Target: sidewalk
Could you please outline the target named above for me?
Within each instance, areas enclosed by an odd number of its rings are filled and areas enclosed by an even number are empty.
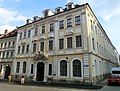
[[[103,86],[107,84],[107,79],[105,79],[101,81],[98,83],[98,86]]]

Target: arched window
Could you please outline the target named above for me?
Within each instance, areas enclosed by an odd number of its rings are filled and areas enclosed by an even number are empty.
[[[67,62],[65,60],[61,60],[60,63],[60,76],[67,76]]]
[[[22,73],[26,73],[26,62],[24,60],[23,64],[23,68]]]
[[[52,75],[52,64],[49,64],[49,73],[47,74]]]
[[[33,74],[33,64],[31,64],[31,74]]]
[[[81,69],[81,64],[80,60],[74,60],[73,63],[73,76],[76,77],[81,77],[82,76]]]
[[[17,62],[16,71],[16,73],[19,73],[20,66],[20,62]]]

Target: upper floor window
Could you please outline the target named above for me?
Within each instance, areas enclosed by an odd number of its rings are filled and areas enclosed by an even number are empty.
[[[5,49],[7,45],[7,42],[5,42],[4,47]]]
[[[8,48],[10,48],[11,42],[8,42]]]
[[[25,50],[25,46],[23,44],[22,48],[22,52],[23,54]]]
[[[49,50],[53,50],[53,40],[50,40],[49,43]]]
[[[76,16],[75,19],[75,23],[76,27],[78,25],[80,25],[81,21],[80,20],[80,16]]]
[[[20,39],[22,39],[22,33],[20,33]]]
[[[82,42],[81,35],[77,36],[76,37],[76,47],[82,47]]]
[[[72,48],[72,37],[68,37],[67,40],[67,48]]]
[[[26,33],[28,32],[24,31],[24,38],[26,38]]]
[[[1,48],[3,48],[3,43],[1,43]]]
[[[67,28],[72,27],[72,18],[68,18],[70,19],[67,19],[67,27],[69,27]]]
[[[18,55],[20,52],[21,46],[18,46]]]
[[[94,51],[95,49],[95,47],[94,38],[92,38],[92,43]]]
[[[43,51],[44,51],[44,42],[41,42],[40,46],[40,50]]]
[[[13,57],[13,51],[11,51],[11,57]]]
[[[12,45],[14,48],[15,44],[15,41],[13,41]]]
[[[59,21],[59,29],[64,29],[64,20],[60,20],[62,21]]]
[[[30,52],[29,51],[29,45],[27,45],[26,48],[26,53]]]
[[[38,28],[35,28],[35,34],[33,35],[37,36],[38,32]]]
[[[36,52],[36,43],[33,43],[33,52]]]
[[[92,20],[90,20],[91,26],[91,30],[93,30],[93,24]]]
[[[54,31],[54,23],[51,23],[50,26],[50,32]]]
[[[6,58],[10,57],[9,56],[9,52],[7,52]]]
[[[3,54],[2,58],[5,58],[5,52],[3,52]]]
[[[45,25],[42,25],[42,34],[45,33]]]
[[[62,38],[63,39],[59,39],[59,49],[64,49],[64,39]]]
[[[31,35],[31,30],[28,30],[28,37],[32,36]]]

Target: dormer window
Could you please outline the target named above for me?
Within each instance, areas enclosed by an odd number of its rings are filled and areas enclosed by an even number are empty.
[[[47,9],[43,11],[44,17],[47,17],[53,15],[55,14],[49,9]]]
[[[35,16],[33,17],[34,21],[39,20],[39,17],[37,16]]]
[[[59,13],[63,11],[64,10],[60,7],[57,7],[55,10],[56,13]]]
[[[26,22],[26,24],[32,23],[32,20],[31,19],[27,19]]]
[[[71,9],[75,7],[73,2],[71,2],[66,5],[67,9]]]

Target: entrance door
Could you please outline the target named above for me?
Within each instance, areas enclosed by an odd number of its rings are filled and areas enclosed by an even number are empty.
[[[44,63],[43,62],[39,62],[37,65],[37,78],[36,76],[37,81],[43,81],[44,79]]]
[[[8,77],[10,74],[11,70],[10,66],[6,66],[4,79],[8,79]]]

